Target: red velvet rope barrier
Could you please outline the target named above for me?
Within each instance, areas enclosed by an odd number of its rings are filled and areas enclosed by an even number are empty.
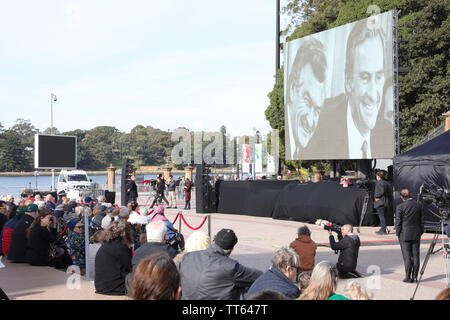
[[[186,225],[188,227],[193,230],[197,230],[201,228],[204,224],[207,218],[205,215],[205,217],[201,224],[198,227],[194,228],[187,223],[184,217],[180,211],[176,216],[172,224],[176,224],[175,223],[178,219],[181,215],[181,217],[183,221]],[[155,211],[153,209],[152,211],[147,214],[149,215]],[[118,207],[117,204],[116,206]],[[139,211],[138,213],[140,214]]]
[[[185,217],[181,214],[180,214],[183,221],[186,225],[188,227],[193,230],[197,230],[201,228],[207,219],[206,215],[202,223],[196,228],[191,227],[186,221],[184,218]]]
[[[181,213],[177,213],[177,215],[175,219],[172,223],[172,225],[175,224],[175,223],[177,220],[180,214]]]
[[[62,236],[68,227],[67,224],[64,229],[60,234]]]

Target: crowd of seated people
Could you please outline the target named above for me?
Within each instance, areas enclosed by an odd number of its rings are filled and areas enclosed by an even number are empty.
[[[90,266],[90,277],[94,278],[96,290],[99,294],[124,295],[128,292],[125,287],[125,279],[130,277],[132,257],[136,252],[135,261],[140,257],[145,258],[149,253],[156,252],[161,248],[166,248],[172,260],[184,247],[184,242],[168,245],[167,232],[173,238],[184,239],[173,227],[169,229],[170,223],[164,215],[164,208],[159,202],[155,210],[158,216],[154,224],[160,226],[159,234],[163,237],[155,242],[155,231],[147,238],[147,230],[152,230],[156,227],[148,226],[151,213],[147,210],[139,210],[139,204],[135,202],[124,208],[105,201],[105,197],[101,196],[96,199],[90,197],[71,199],[62,191],[57,194],[56,200],[50,193],[44,196],[40,194],[28,195],[15,199],[11,196],[7,196],[7,201],[0,200],[0,256],[4,256],[9,263],[25,263],[35,266],[46,266],[65,271],[70,267],[77,266],[81,275],[85,275],[87,262]],[[85,254],[85,228],[89,228],[89,258]],[[85,225],[85,214],[87,214],[88,226]]]
[[[0,253],[11,263],[25,263],[38,266],[49,266],[65,271],[69,266],[74,265],[79,266],[81,274],[85,271],[84,215],[87,211],[90,221],[92,217],[92,210],[95,206],[94,200],[89,197],[73,199],[68,198],[65,192],[61,191],[57,195],[57,200],[50,193],[44,196],[40,194],[28,195],[15,199],[6,206],[7,211],[2,215],[8,218],[0,231]]]

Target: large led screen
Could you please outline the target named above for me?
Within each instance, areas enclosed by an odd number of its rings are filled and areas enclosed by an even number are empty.
[[[385,13],[288,42],[285,47],[284,56],[285,135],[286,159],[291,160],[374,159],[387,159],[395,156],[395,143],[393,75],[393,11]]]
[[[47,135],[35,134],[35,169],[76,169],[77,165],[77,136]]]

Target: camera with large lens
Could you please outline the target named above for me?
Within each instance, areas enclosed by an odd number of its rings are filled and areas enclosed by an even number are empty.
[[[340,233],[341,233],[341,226],[337,225],[338,224],[328,223],[330,224],[326,224],[322,227],[326,230],[329,230],[333,232]]]
[[[326,230],[332,231],[337,233],[339,241],[342,237],[341,226],[339,225],[326,220],[318,219],[315,224],[321,226]]]
[[[338,239],[340,242],[343,238],[342,231],[341,233],[342,228],[341,226],[326,220],[319,219],[314,223],[317,225],[321,226],[326,230],[327,230],[338,233],[337,234]],[[335,250],[335,253],[338,254],[339,252],[339,250]]]

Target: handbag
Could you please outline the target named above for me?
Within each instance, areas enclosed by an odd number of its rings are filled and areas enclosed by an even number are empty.
[[[55,244],[51,243],[50,242],[49,258],[49,260],[53,260],[56,256],[57,253]]]

